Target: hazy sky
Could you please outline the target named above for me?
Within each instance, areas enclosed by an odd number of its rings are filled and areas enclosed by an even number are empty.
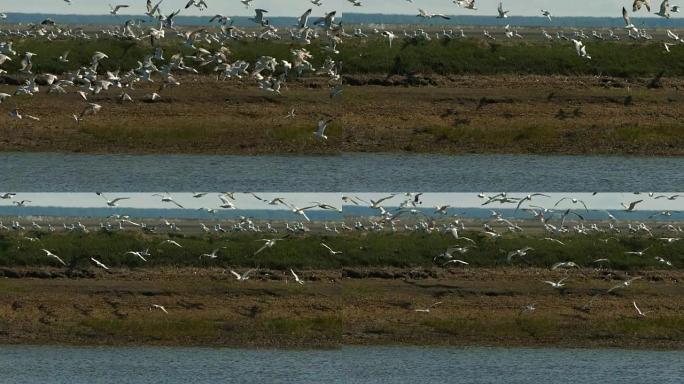
[[[628,203],[635,200],[645,200],[638,206],[638,210],[684,210],[684,198],[671,201],[664,199],[653,200],[645,194],[637,195],[630,193],[603,193],[593,196],[589,193],[548,193],[552,198],[536,197],[531,205],[539,205],[550,208],[561,198],[570,196],[583,200],[589,208],[599,210],[604,209],[621,210],[620,202]],[[19,193],[13,200],[31,200],[30,206],[52,206],[76,208],[97,208],[106,206],[103,198],[92,193]],[[515,208],[514,204],[503,205],[498,204],[482,207],[483,200],[473,193],[427,193],[422,196],[423,206],[428,208],[448,204],[455,208]],[[308,206],[310,202],[317,201],[333,204],[337,207],[341,207],[341,193],[258,193],[261,198],[269,200],[279,196],[298,207]],[[151,193],[105,193],[109,199],[126,196],[132,199],[120,201],[119,206],[123,208],[176,208],[173,204],[161,202],[158,197],[153,197]],[[187,209],[216,208],[220,202],[215,192],[199,199],[193,198],[191,193],[174,193],[171,195]],[[237,193],[235,204],[239,209],[288,209],[281,206],[271,206],[259,201],[248,195]],[[379,199],[389,195],[386,193],[343,193],[349,196],[357,196],[366,201]],[[404,199],[403,193],[397,193],[396,197],[386,201],[383,205],[387,207],[397,207]],[[569,201],[559,204],[558,208],[582,208]],[[0,200],[0,207],[12,205],[11,200]],[[526,193],[511,193],[510,196],[523,197]]]
[[[205,0],[210,8],[202,12],[193,7],[183,14],[204,15],[219,13],[231,15],[252,15],[254,7],[268,9],[271,15],[298,15],[310,7],[316,8],[315,14],[336,10],[343,13],[348,12],[412,14],[416,12],[419,7],[428,11],[438,13],[489,15],[495,14],[498,3],[496,0],[476,0],[478,11],[471,11],[460,9],[450,0],[413,0],[412,4],[404,0],[362,0],[363,7],[354,7],[346,0],[322,0],[324,6],[318,7],[312,6],[308,0],[254,0],[252,8],[248,10],[237,0]],[[511,15],[538,15],[541,8],[550,10],[555,16],[612,16],[619,17],[622,6],[630,6],[632,1],[618,0],[570,0],[566,1],[548,0],[504,0],[504,8],[509,9]],[[132,6],[123,13],[132,14],[141,14],[145,8],[145,0],[71,0],[71,6],[61,0],[24,0],[22,1],[5,1],[0,7],[2,12],[23,12],[104,14],[109,11],[108,4],[128,4]],[[164,0],[161,7],[165,12],[184,7],[187,0]],[[657,4],[660,0],[653,0]]]

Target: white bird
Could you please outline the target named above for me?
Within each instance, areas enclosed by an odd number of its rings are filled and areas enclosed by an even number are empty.
[[[327,129],[328,125],[333,120],[320,120],[318,123],[318,127],[317,131],[312,134],[318,139],[327,140],[328,138],[325,134],[325,130]]]
[[[47,256],[55,259],[61,263],[62,265],[66,266],[66,264],[61,258],[50,251],[46,249],[42,249],[42,250],[46,255]]]
[[[109,266],[108,268],[106,265],[92,257],[90,259],[99,267],[106,270],[109,270]]]
[[[645,318],[647,313],[650,313],[648,312],[643,312],[637,305],[635,301],[633,301],[633,305],[636,310],[639,317],[644,318]]]
[[[542,9],[541,11],[542,15],[542,16],[547,17],[549,21],[552,21],[552,15],[550,11]]]
[[[498,7],[497,10],[498,14],[497,18],[501,18],[501,19],[505,18],[509,18],[508,17],[509,10],[505,10],[504,11],[502,2],[500,2]]]
[[[128,5],[119,5],[113,6],[110,4],[109,3],[110,10],[110,14],[115,16],[116,15],[117,15],[119,10],[122,8],[127,8],[130,6]]]
[[[549,281],[542,281],[547,284],[548,284],[554,288],[555,289],[560,289],[564,288],[565,284],[564,281],[568,279],[568,277],[565,277],[557,282]]]
[[[173,240],[168,239],[163,241],[158,245],[161,245],[168,244],[181,248],[183,248],[179,243]]]
[[[339,251],[335,251],[330,247],[324,243],[321,243],[319,244],[328,250],[330,255],[333,256],[339,255],[343,253]]]
[[[257,241],[263,241],[264,245],[255,252],[254,255],[255,256],[263,251],[268,248],[271,248],[276,245],[277,241],[280,241],[284,239],[262,239]]]
[[[637,280],[642,279],[642,277],[634,277],[619,284],[614,286],[608,290],[608,293],[610,293],[618,289],[623,289],[628,287],[631,286],[632,283]]]
[[[442,302],[436,302],[426,308],[423,308],[415,309],[415,312],[424,313],[430,313],[432,309],[436,307],[437,306],[442,304]]]
[[[233,274],[236,277],[237,281],[243,282],[249,280],[249,274],[253,272],[255,270],[251,269],[241,275],[233,270],[230,271],[232,275]]]
[[[586,47],[586,46],[583,42],[578,40],[573,39],[571,40],[575,48],[576,52],[579,57],[591,60],[591,56],[587,54]]]
[[[212,259],[214,259],[218,258],[218,253],[220,249],[219,248],[215,248],[211,253],[205,253],[201,255],[200,254],[200,258],[205,257]]]
[[[669,1],[667,0],[663,0],[661,4],[660,9],[659,11],[655,13],[657,15],[668,19],[672,16],[670,16],[670,12]]]
[[[172,203],[180,208],[184,208],[184,207],[173,199],[170,195],[166,194],[153,194],[152,196],[162,197],[161,198],[161,202],[168,202]]]
[[[416,16],[425,19],[431,19],[437,17],[447,20],[451,20],[449,19],[451,18],[443,14],[440,14],[430,13],[422,9],[419,9],[419,14]]]
[[[155,309],[156,309],[160,310],[166,314],[168,314],[168,312],[165,308],[164,306],[155,304],[153,304],[150,306],[150,310]]]
[[[290,271],[296,282],[301,285],[304,285],[304,281],[300,279],[298,275],[292,270],[294,269],[290,269]]]
[[[130,199],[130,197],[119,197],[112,200],[107,199],[102,192],[96,192],[97,195],[102,197],[105,199],[106,203],[109,207],[118,207],[117,202]]]
[[[149,255],[148,251],[129,251],[124,254],[127,255],[129,254],[137,257],[141,259],[142,261],[147,262],[146,258],[143,256]]]

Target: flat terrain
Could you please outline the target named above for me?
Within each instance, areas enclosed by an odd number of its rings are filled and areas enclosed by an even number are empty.
[[[402,233],[362,233],[290,235],[274,247],[255,254],[262,245],[260,238],[279,238],[283,235],[249,234],[201,235],[114,233],[49,233],[28,231],[22,234],[2,232],[0,241],[0,343],[127,345],[187,345],[307,348],[365,344],[543,346],[666,348],[684,348],[683,241],[666,242],[658,239],[668,233],[656,233],[654,239],[627,234],[607,239],[608,235],[570,235],[559,237],[565,245],[543,239],[537,234],[505,234],[497,241],[476,233],[463,232],[476,243],[454,239],[450,234]],[[459,243],[466,251],[452,250],[453,256],[469,263],[445,265],[441,253]],[[533,247],[526,256],[507,259],[507,252],[527,246]],[[558,261],[574,261],[580,268],[552,270]],[[146,262],[124,252],[147,248]],[[249,281],[238,282],[230,271],[242,273],[252,270]],[[45,247],[65,260],[66,267],[43,253]],[[555,289],[543,281],[558,281],[566,277],[564,290]],[[634,277],[640,277],[628,287],[607,291]],[[109,271],[96,267],[91,257],[109,266]],[[321,245],[323,241],[341,254],[332,255]],[[290,269],[299,275],[305,284],[296,284]],[[215,249],[216,259],[198,257]],[[170,238],[181,244],[182,248],[161,242]],[[633,301],[648,314],[638,317]],[[417,312],[439,302],[429,313]],[[151,306],[164,305],[168,314]],[[642,255],[625,253],[647,249]],[[522,311],[531,304],[536,310]]]
[[[102,111],[78,124],[70,116],[80,113],[86,104],[76,94],[56,95],[42,93],[32,96],[16,96],[0,106],[0,151],[49,151],[111,153],[195,153],[228,154],[377,152],[587,154],[684,155],[684,129],[681,125],[684,112],[683,79],[663,79],[662,88],[649,89],[650,78],[628,80],[615,78],[520,75],[476,76],[440,76],[436,75],[394,76],[351,75],[346,77],[346,86],[341,96],[331,100],[324,80],[311,79],[291,81],[281,96],[260,91],[252,83],[218,82],[209,76],[181,77],[182,86],[161,91],[162,99],[155,103],[142,102],[143,96],[159,89],[157,84],[141,85],[129,92],[136,101],[130,105],[115,102],[120,91],[112,90],[91,96],[90,101],[103,105]],[[312,136],[320,119],[333,119],[327,132],[329,139],[323,143]],[[40,117],[41,121],[11,119],[7,114],[16,104],[24,113]],[[0,86],[0,92],[13,93],[15,86]],[[296,118],[284,118],[295,107]]]
[[[262,270],[249,281],[240,283],[224,270],[163,268],[155,270],[123,270],[108,274],[98,272],[90,277],[67,279],[0,279],[0,343],[103,345],[190,345],[256,347],[335,347],[341,345],[378,345],[382,344],[609,347],[658,348],[684,348],[684,295],[681,272],[652,271],[644,273],[631,287],[608,294],[607,289],[622,282],[631,275],[603,270],[582,270],[570,272],[512,268],[455,270],[415,269],[351,269],[340,272],[309,270],[299,271],[306,284],[296,285],[286,272]],[[569,275],[566,291],[554,290],[539,280],[556,280]],[[648,312],[644,319],[637,316],[632,301]],[[442,302],[428,313],[415,312],[436,302]],[[165,306],[169,314],[149,309],[153,304]],[[532,312],[521,312],[522,308],[532,303],[537,309]]]

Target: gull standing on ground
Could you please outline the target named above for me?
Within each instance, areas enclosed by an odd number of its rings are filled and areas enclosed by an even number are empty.
[[[426,308],[417,309],[413,310],[416,312],[423,313],[430,313],[432,309],[439,305],[440,305],[444,302],[436,302]]]

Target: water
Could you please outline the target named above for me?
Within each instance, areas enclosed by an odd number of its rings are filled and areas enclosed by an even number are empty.
[[[333,192],[348,191],[363,192],[417,190],[428,192],[528,191],[567,192],[592,191],[680,191],[684,186],[684,158],[658,158],[595,156],[468,155],[459,156],[396,154],[345,154],[333,156],[210,156],[188,155],[94,155],[39,153],[2,153],[0,157],[0,190],[28,192],[123,191],[224,191]]]
[[[163,383],[167,384],[204,383],[414,383],[545,383],[564,384],[657,383],[661,384],[680,383],[684,375],[683,352],[603,350],[526,349],[363,347],[326,351],[294,351],[179,348],[82,348],[8,346],[0,348],[0,370],[4,384],[36,384]]]

